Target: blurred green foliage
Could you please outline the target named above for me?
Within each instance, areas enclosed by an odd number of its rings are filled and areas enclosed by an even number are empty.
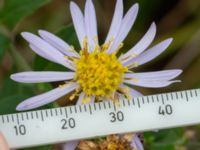
[[[52,84],[40,84],[36,85],[15,83],[9,79],[10,74],[20,71],[33,70],[41,71],[46,70],[66,70],[66,68],[55,64],[33,54],[20,36],[20,32],[25,31],[35,32],[41,28],[53,32],[70,44],[74,46],[76,50],[80,49],[74,29],[71,24],[71,20],[69,12],[69,0],[0,0],[0,114],[14,113],[16,105],[24,99],[45,91],[51,89]],[[134,27],[125,41],[125,45],[124,50],[128,50],[145,32],[152,21],[156,21],[158,28],[158,34],[155,43],[167,37],[173,37],[174,41],[167,51],[150,63],[141,67],[138,71],[143,70],[147,71],[152,70],[157,70],[177,68],[181,68],[185,71],[180,77],[182,83],[162,89],[147,89],[139,88],[144,94],[148,94],[195,88],[200,88],[200,14],[200,1],[196,0],[171,0],[167,1],[155,0],[150,1],[144,0],[136,0],[140,5],[140,10],[138,18]],[[144,133],[145,137],[145,150],[200,150],[200,126],[195,127],[179,128],[159,131],[157,132],[148,132]],[[115,2],[114,0],[94,0],[97,12],[99,34],[102,42],[108,30],[113,13]],[[53,146],[43,146],[43,147],[23,149],[24,150],[51,150]],[[126,11],[135,1],[133,0],[124,0]],[[84,4],[84,0],[75,1],[83,8]],[[53,105],[49,105],[42,108],[49,108]]]

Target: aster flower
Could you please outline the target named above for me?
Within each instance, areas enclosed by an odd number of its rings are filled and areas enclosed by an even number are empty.
[[[137,17],[139,7],[138,4],[133,5],[123,17],[123,0],[117,0],[116,6],[110,29],[105,41],[102,45],[99,44],[98,37],[96,16],[94,6],[91,0],[86,0],[84,15],[78,6],[73,2],[70,3],[70,9],[74,26],[76,31],[81,48],[79,53],[74,50],[71,46],[51,33],[43,30],[39,30],[39,36],[26,32],[22,33],[23,38],[28,42],[31,49],[36,53],[44,58],[61,65],[71,70],[66,72],[56,72],[52,71],[44,72],[24,72],[11,75],[12,79],[18,82],[27,83],[33,83],[65,81],[65,84],[45,93],[28,99],[19,104],[16,109],[19,110],[27,110],[39,107],[46,104],[50,103],[67,94],[74,92],[74,93],[70,98],[72,101],[77,95],[78,97],[77,104],[87,103],[91,103],[95,101],[110,100],[116,102],[121,96],[125,95],[130,98],[142,95],[131,87],[138,86],[152,88],[158,88],[167,86],[175,82],[180,82],[177,80],[172,80],[182,72],[180,69],[160,71],[137,73],[131,70],[152,60],[160,54],[169,46],[172,41],[171,37],[149,48],[150,45],[154,39],[156,32],[156,26],[153,22],[146,33],[137,44],[124,54],[122,54],[117,58],[119,51],[123,46],[123,41],[131,29]],[[78,143],[75,141],[71,143],[71,147],[75,147]],[[138,150],[143,149],[137,147]]]

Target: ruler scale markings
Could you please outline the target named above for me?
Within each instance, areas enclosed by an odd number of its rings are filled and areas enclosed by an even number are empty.
[[[92,113],[91,104],[89,104],[89,111],[91,115]]]
[[[82,111],[82,107],[81,106],[83,105],[79,105],[79,110],[80,114]]]
[[[170,92],[171,100],[174,100],[173,93],[171,93]]]
[[[87,112],[87,109],[85,103],[84,106],[84,111]]]
[[[71,106],[69,107],[70,113],[71,114],[72,114],[72,110]]]
[[[190,90],[192,91],[189,91],[190,97],[193,97],[193,93],[191,92],[194,90]]]
[[[124,108],[125,106],[125,102],[123,98],[122,101]]]
[[[64,110],[65,110],[65,114],[66,118],[68,118],[67,107],[65,107]]]
[[[34,118],[32,110],[31,113],[31,118],[33,121]]]
[[[149,101],[150,96],[147,96],[147,103],[150,103],[150,99]]]
[[[93,104],[94,107],[95,112],[96,110],[96,103],[94,103],[94,106]]]
[[[12,113],[11,116],[12,122],[14,122],[14,117]]]
[[[26,116],[26,119],[29,120],[28,112],[25,112]]]
[[[19,122],[19,118],[18,113],[16,114],[17,120],[17,124],[21,123]]]
[[[155,102],[154,97],[155,96],[151,96],[152,102],[153,104]]]
[[[57,108],[54,108],[55,115],[58,116]]]
[[[140,98],[142,99],[142,103],[145,104],[144,97]]]
[[[197,98],[198,95],[197,90],[193,90],[195,91],[195,95]]]
[[[161,94],[162,104],[164,105],[165,104],[163,94]]]
[[[169,96],[167,92],[166,97],[167,101],[169,101]]]
[[[48,110],[45,110],[45,114],[48,119]]]
[[[7,121],[7,123],[11,122],[9,120],[9,115],[6,115]]]
[[[63,114],[63,108],[61,107],[59,108],[60,112],[61,117]]]
[[[87,104],[79,106],[71,106],[60,108],[34,111],[5,115],[0,115],[0,129],[8,138],[9,145],[13,148],[20,148],[45,144],[68,141],[73,140],[92,137],[101,136],[118,133],[119,134],[129,132],[139,132],[149,130],[166,128],[184,126],[188,125],[192,125],[200,123],[200,117],[199,119],[200,110],[198,109],[200,106],[200,89],[194,90],[188,90],[180,92],[175,92],[171,93],[154,95],[142,97],[134,97],[131,103],[128,99],[124,98],[119,101],[122,105],[118,106],[121,108],[120,111],[117,111],[117,106],[111,101],[106,101],[98,103],[92,104]],[[60,127],[66,128],[64,123],[57,120],[60,116],[67,115],[67,110],[71,113],[69,118],[66,119],[67,123],[66,125],[71,125],[66,127],[68,128],[66,134],[64,134],[62,129],[54,131],[54,126],[57,130],[58,124]],[[119,115],[120,118],[122,114],[125,119],[123,120],[119,120],[121,125],[119,126],[110,120],[113,114],[109,115],[109,112],[115,110],[114,115]],[[56,135],[52,136],[52,140],[48,138],[44,138],[45,134],[44,130],[48,132],[49,129],[49,135]],[[101,120],[107,128],[97,127],[100,125],[98,120]],[[165,109],[165,114],[158,114],[159,107],[164,110]],[[83,124],[86,122],[90,122],[88,129],[84,128]],[[139,109],[128,109],[132,105],[136,105]],[[137,116],[139,115],[142,117],[144,115],[149,119],[139,119]],[[82,113],[82,108],[87,112],[93,115],[85,115],[85,113]],[[52,127],[48,129],[48,121],[50,121]],[[37,136],[40,140],[35,143],[36,140],[31,140],[37,138],[33,136]],[[169,104],[165,105],[166,101],[170,101],[170,106]],[[41,137],[38,137],[37,133],[41,133]],[[23,131],[19,134],[18,128]],[[155,118],[157,114],[159,121]],[[28,142],[24,142],[28,137]],[[15,127],[14,132],[11,128]],[[151,105],[152,101],[155,105]],[[192,117],[184,117],[188,115]],[[134,125],[136,121],[138,125]],[[138,126],[139,123],[143,126]],[[46,118],[51,115],[47,120]],[[82,116],[85,119],[81,119]],[[94,126],[99,128],[93,128]],[[99,132],[95,132],[96,129]],[[126,117],[129,118],[127,121]],[[165,106],[160,106],[162,104]],[[75,134],[77,136],[72,136]],[[16,136],[17,131],[18,135]],[[101,105],[103,109],[101,109]],[[56,140],[61,139],[58,141]]]
[[[117,110],[116,105],[115,103],[113,106],[114,107],[114,111],[116,111]]]
[[[101,104],[103,103],[100,103],[102,102],[98,103],[99,110],[101,110]]]
[[[188,96],[187,91],[185,91],[186,101],[190,101],[189,100]]]
[[[183,99],[183,92],[180,92],[181,96],[181,99]]]
[[[133,105],[135,105],[135,98],[133,98],[132,101]]]
[[[103,103],[104,109],[106,109],[106,103]]]
[[[108,103],[109,108],[111,108],[111,102],[109,100]]]
[[[2,123],[4,123],[4,115],[1,116],[2,120]]]
[[[44,120],[43,111],[41,110],[40,109],[41,119],[43,122]]]
[[[75,105],[74,108],[74,112],[77,113],[77,105]]]
[[[39,118],[38,113],[38,111],[35,111],[36,116],[37,120]]]
[[[21,120],[24,121],[24,117],[22,112],[21,115]]]
[[[136,98],[138,103],[137,102],[139,109],[140,107],[140,99],[138,98]]]

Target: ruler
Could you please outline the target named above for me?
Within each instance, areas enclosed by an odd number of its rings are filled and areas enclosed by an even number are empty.
[[[100,102],[101,103],[88,104],[77,106],[73,106],[42,110],[25,112],[13,114],[1,115],[0,118],[0,130],[5,136],[8,141],[10,148],[20,148],[57,143],[85,138],[89,138],[111,134],[132,132],[151,131],[151,130],[168,128],[200,124],[200,89],[199,89],[161,94],[133,98],[132,100],[128,100],[125,98],[121,99],[119,105],[114,104],[110,101]]]

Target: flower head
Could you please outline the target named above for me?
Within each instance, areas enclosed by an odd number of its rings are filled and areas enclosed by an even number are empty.
[[[151,72],[137,73],[133,72],[132,69],[152,60],[166,49],[172,41],[171,38],[159,43],[151,48],[148,48],[155,36],[156,32],[156,27],[155,23],[152,23],[148,31],[136,45],[124,54],[117,58],[117,54],[123,46],[123,41],[129,32],[135,21],[138,11],[138,4],[133,5],[123,17],[123,0],[117,0],[115,11],[109,32],[105,41],[102,45],[99,45],[96,21],[96,16],[94,6],[91,0],[86,1],[84,15],[78,6],[73,2],[70,3],[70,7],[72,18],[76,31],[81,47],[80,53],[77,52],[65,42],[51,33],[39,29],[39,37],[27,32],[23,32],[22,35],[28,42],[31,49],[39,55],[49,60],[62,65],[72,70],[68,72],[55,72],[51,71],[47,72],[24,72],[11,75],[11,78],[16,81],[26,83],[52,82],[59,81],[65,81],[65,84],[54,89],[46,93],[28,99],[17,106],[17,110],[26,110],[36,108],[38,107],[54,101],[60,97],[74,91],[75,94],[71,97],[79,96],[78,104],[104,99],[109,100],[117,100],[120,96],[125,95],[132,97],[140,95],[141,94],[128,86],[130,85],[155,88],[167,86],[177,81],[171,80],[181,74],[181,70],[171,70]]]

